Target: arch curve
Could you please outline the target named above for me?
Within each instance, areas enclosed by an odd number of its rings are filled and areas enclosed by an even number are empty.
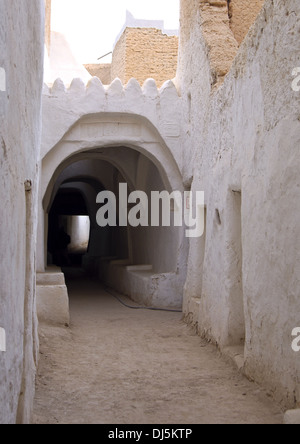
[[[101,113],[84,116],[77,121],[66,133],[59,143],[48,152],[42,160],[42,200],[46,197],[49,185],[60,173],[67,166],[74,161],[74,156],[84,156],[88,154],[96,154],[99,159],[105,160],[116,166],[124,176],[128,175],[124,169],[124,159],[112,151],[122,147],[126,147],[146,156],[158,169],[167,190],[183,190],[182,177],[177,163],[166,143],[156,128],[145,118],[137,115],[113,113]]]
[[[159,188],[152,191],[166,190],[170,192],[184,190],[182,178],[178,164],[167,143],[158,130],[147,118],[138,115],[119,113],[98,113],[84,115],[67,131],[59,142],[49,150],[42,160],[41,165],[42,172],[41,179],[39,245],[40,256],[38,262],[42,272],[46,265],[46,251],[45,242],[47,235],[47,219],[54,191],[60,185],[56,182],[63,179],[62,173],[68,168],[85,160],[101,162],[118,171],[127,183],[130,190],[143,190],[143,186],[149,187],[143,173],[148,167],[148,176],[152,175],[158,178]],[[125,268],[117,270],[122,274],[120,281],[126,282],[124,292],[129,293],[133,298],[138,299],[137,295],[133,294],[131,288],[143,288],[141,292],[155,305],[168,306],[180,306],[182,299],[182,290],[185,277],[186,252],[183,231],[173,229],[166,235],[160,232],[155,242],[155,235],[149,235],[146,244],[152,245],[152,252],[141,255],[140,261],[150,260],[147,262],[136,262],[140,264],[156,264],[149,273],[146,282],[144,274],[135,273],[134,276]],[[112,188],[101,178],[100,182],[108,189]],[[155,245],[159,245],[164,254],[155,251]],[[112,270],[108,268],[107,275]],[[168,281],[173,282],[167,286]],[[139,242],[138,237],[135,244]],[[160,245],[161,241],[165,246]]]

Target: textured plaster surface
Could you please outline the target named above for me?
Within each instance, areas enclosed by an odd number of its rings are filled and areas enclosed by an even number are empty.
[[[300,302],[299,297],[299,157],[297,148],[300,141],[299,107],[300,97],[292,88],[292,71],[299,63],[299,1],[267,1],[242,45],[222,86],[217,90],[213,80],[214,65],[205,30],[200,26],[206,13],[193,2],[182,0],[182,23],[181,50],[177,82],[181,90],[185,120],[183,133],[184,167],[184,181],[192,183],[192,189],[205,190],[207,210],[206,235],[202,256],[196,243],[190,245],[187,282],[185,287],[184,310],[192,321],[198,324],[199,332],[223,347],[232,346],[244,346],[245,370],[249,376],[270,387],[275,397],[291,408],[299,402],[299,379],[300,375],[299,356],[291,348],[291,332],[299,323]],[[199,253],[202,259],[203,278],[199,278]]]
[[[43,30],[44,2],[37,0],[22,2],[15,0],[0,0],[0,67],[6,71],[5,87],[0,90],[0,199],[2,208],[0,228],[0,327],[6,330],[6,352],[0,352],[0,423],[30,422],[34,392],[34,380],[36,365],[37,340],[35,302],[35,252],[37,217],[36,213],[38,190],[38,156],[40,137],[43,43]],[[30,63],[31,69],[27,70]]]

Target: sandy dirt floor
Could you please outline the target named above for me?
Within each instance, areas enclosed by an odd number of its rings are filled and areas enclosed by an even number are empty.
[[[131,310],[124,307],[101,287],[99,283],[80,279],[69,281],[71,320],[71,328],[62,328],[45,325],[40,326],[40,360],[35,401],[34,424],[41,424],[250,424],[271,424],[282,423],[283,417],[282,411],[263,390],[240,375],[234,367],[224,361],[215,348],[194,334],[182,321],[182,314],[173,313]]]

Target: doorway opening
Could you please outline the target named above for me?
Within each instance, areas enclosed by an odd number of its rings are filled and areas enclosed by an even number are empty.
[[[230,191],[230,210],[231,218],[229,226],[230,226],[230,235],[229,250],[231,253],[229,283],[229,312],[228,329],[229,345],[234,346],[239,346],[244,348],[246,334],[245,331],[245,316],[243,290],[243,256],[242,233],[242,195],[241,191]]]
[[[100,180],[102,170],[108,169],[108,173],[112,174],[112,182],[117,176],[117,170],[104,162],[86,159],[82,161],[76,161],[64,169],[56,181],[53,192],[52,203],[48,216],[47,264],[61,267],[66,276],[74,275],[74,271],[81,275],[85,274],[89,276],[97,274],[97,268],[100,260],[110,260],[121,259],[128,260],[129,255],[127,231],[117,227],[99,227],[96,220],[97,207],[96,198],[99,193],[107,189]],[[121,176],[119,180],[125,180]]]
[[[59,267],[70,266],[82,266],[82,258],[88,249],[90,230],[90,220],[85,201],[81,193],[75,190],[62,187],[59,190],[56,196],[49,214],[49,221],[48,242],[47,247],[48,251],[47,256],[47,265],[55,265]]]
[[[48,241],[48,265],[54,264],[63,268],[66,278],[74,273],[74,267],[82,276],[93,277],[106,285],[130,297],[140,304],[158,305],[177,308],[179,304],[174,297],[174,293],[164,284],[167,278],[179,281],[181,276],[177,273],[179,246],[182,240],[182,228],[176,226],[171,220],[172,227],[158,226],[151,226],[151,218],[149,218],[149,226],[133,226],[128,222],[127,227],[119,223],[123,196],[120,190],[125,183],[128,195],[127,200],[128,220],[133,208],[129,197],[136,191],[143,192],[151,203],[151,193],[165,191],[166,185],[161,172],[151,159],[138,151],[128,147],[108,147],[102,149],[98,148],[74,155],[59,166],[49,185],[44,202],[46,212],[45,216]],[[104,191],[113,194],[116,201],[116,226],[100,226],[97,216],[102,205],[106,206],[108,202],[99,203],[98,196]],[[57,261],[55,246],[61,229],[69,237],[67,249]],[[137,207],[141,202],[137,201],[133,206]],[[164,286],[163,291],[158,290],[160,285]]]

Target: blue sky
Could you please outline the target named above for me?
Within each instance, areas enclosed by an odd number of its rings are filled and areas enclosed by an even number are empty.
[[[52,0],[52,30],[64,33],[78,61],[82,63],[95,63],[97,58],[112,50],[116,38],[125,22],[127,9],[137,18],[142,19],[164,20],[166,29],[175,29],[179,27],[179,0],[72,0]],[[103,62],[110,62],[109,58],[105,58]]]

